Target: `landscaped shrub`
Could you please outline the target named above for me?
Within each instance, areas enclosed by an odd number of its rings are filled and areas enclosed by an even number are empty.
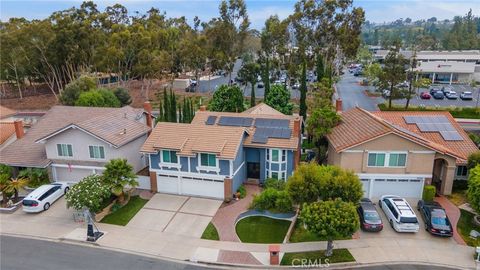
[[[35,188],[40,186],[44,184],[48,184],[50,182],[47,170],[46,169],[32,168],[28,168],[24,169],[19,172],[19,177],[29,179],[29,183],[28,186],[32,188]]]
[[[265,180],[264,187],[267,188],[272,188],[278,190],[284,190],[285,188],[285,183],[287,183],[283,180],[281,180],[273,178],[269,178]]]
[[[109,186],[105,185],[102,181],[101,177],[97,175],[92,175],[84,178],[79,183],[75,184],[65,196],[67,203],[67,207],[71,207],[77,210],[82,210],[85,208],[89,209],[93,213],[99,211],[103,201],[109,198],[111,194]]]
[[[247,192],[246,191],[245,187],[242,185],[238,188],[237,192],[239,192],[240,196],[240,198],[245,198]]]
[[[12,168],[9,166],[2,164],[0,164],[0,174],[5,175],[8,177],[6,178],[11,178],[12,176]]]
[[[122,206],[120,203],[116,202],[112,205],[112,206],[110,210],[111,210],[112,213],[115,212],[121,208]]]
[[[436,189],[435,186],[431,185],[426,185],[424,188],[423,192],[423,196],[422,196],[424,201],[433,201],[434,197],[436,193]]]
[[[467,193],[467,197],[469,204],[470,202],[471,207],[477,211],[477,213],[480,213],[480,165],[477,165],[477,166],[469,171],[468,188]]]
[[[480,164],[480,151],[476,151],[468,156],[467,167],[469,169],[473,168],[479,164]]]
[[[293,208],[293,204],[287,192],[282,190],[278,190],[273,188],[268,188],[258,195],[255,195],[250,208],[258,210],[267,210],[273,212],[290,212]]]

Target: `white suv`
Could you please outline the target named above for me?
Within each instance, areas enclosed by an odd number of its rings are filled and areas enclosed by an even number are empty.
[[[406,200],[400,197],[392,195],[385,195],[380,198],[379,205],[385,214],[391,226],[395,231],[400,232],[418,232],[419,228],[419,224],[416,215],[414,211],[411,207]]]
[[[40,186],[25,197],[22,203],[24,212],[34,213],[48,210],[53,203],[62,196],[68,192],[69,188],[68,184],[66,183],[55,182],[55,183]]]

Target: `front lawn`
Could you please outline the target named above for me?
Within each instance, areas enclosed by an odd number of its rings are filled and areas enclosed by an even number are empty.
[[[325,265],[333,263],[354,262],[355,260],[354,258],[348,250],[349,249],[334,249],[332,256],[328,257],[324,255],[325,251],[324,250],[308,252],[290,253],[285,253],[281,261],[281,265],[285,265],[297,267],[302,267],[302,261],[305,266],[310,265],[316,267],[321,267],[321,265]]]
[[[462,209],[460,209],[461,213],[461,214],[460,218],[457,224],[457,229],[459,233],[467,244],[467,245],[475,247],[480,245],[480,239],[474,239],[469,236],[471,230],[475,230],[479,232],[480,232],[480,227],[475,225],[473,221],[474,214]]]
[[[109,214],[102,219],[101,222],[110,224],[119,225],[125,226],[135,215],[148,201],[148,200],[143,199],[138,196],[132,196],[126,205],[123,206],[119,209],[114,212]]]
[[[293,243],[302,242],[323,241],[326,241],[327,239],[326,237],[322,237],[315,234],[307,230],[302,226],[302,222],[301,221],[297,221],[294,228],[289,240],[289,242]],[[343,238],[336,238],[333,240],[340,240],[351,239],[351,237],[347,237]]]
[[[238,222],[236,226],[236,232],[241,241],[247,243],[282,243],[285,237],[291,222],[287,220],[281,220],[260,216],[253,216],[242,219]]]
[[[215,240],[219,240],[219,237],[218,232],[215,226],[210,222],[203,233],[201,237],[201,239]]]

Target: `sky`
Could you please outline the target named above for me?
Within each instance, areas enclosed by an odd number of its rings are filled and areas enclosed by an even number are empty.
[[[471,8],[476,16],[480,16],[480,0],[354,0],[353,5],[364,9],[366,13],[366,19],[372,22],[380,23],[393,21],[399,18],[424,19],[435,17],[440,20],[451,19],[457,15],[465,15]],[[177,17],[184,16],[191,22],[196,15],[203,21],[207,21],[213,17],[218,16],[218,7],[220,0],[105,0],[95,2],[100,10],[104,10],[105,7],[117,3],[124,5],[132,15],[136,10],[143,14],[152,7],[165,11],[169,17]],[[24,17],[28,19],[42,19],[48,17],[52,12],[80,5],[82,0],[0,0],[0,20],[5,21],[13,17]],[[252,27],[260,30],[263,26],[265,19],[276,14],[283,19],[293,12],[294,0],[245,0]]]

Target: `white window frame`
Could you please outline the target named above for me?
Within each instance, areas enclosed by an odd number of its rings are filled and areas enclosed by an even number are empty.
[[[95,160],[105,160],[106,158],[106,154],[105,147],[101,145],[90,145],[88,146],[89,152],[89,158]],[[104,158],[98,157],[100,158],[93,157],[91,156],[90,147],[95,147],[93,148],[98,147],[100,150],[100,147],[103,148]]]
[[[273,178],[272,175],[274,173],[278,173],[279,180],[283,180],[286,181],[287,179],[288,163],[288,150],[286,149],[274,148],[269,148],[271,149],[266,149],[266,158],[268,165],[266,169],[266,178]],[[278,151],[278,161],[274,161],[270,159],[273,157],[273,153],[274,149]],[[271,164],[278,164],[278,170],[274,171],[272,171]],[[285,165],[285,169],[283,171],[282,169],[282,165]],[[285,161],[283,161],[283,155],[285,155]]]
[[[408,159],[408,152],[406,151],[394,151],[390,152],[378,151],[368,151],[367,154],[367,167],[374,168],[405,168],[407,167]],[[401,166],[391,166],[389,165],[390,161],[390,155],[392,154],[405,154],[405,165]],[[382,166],[373,166],[369,165],[369,162],[370,154],[385,154],[384,165]]]
[[[218,174],[220,171],[220,161],[217,155],[213,153],[201,152],[203,153],[198,153],[198,165],[196,168],[197,172],[204,171],[210,172],[214,172]],[[201,163],[201,154],[203,154],[214,155],[216,160],[216,166],[202,166]]]
[[[455,178],[460,179],[467,179],[468,177],[469,171],[467,167],[466,166],[457,166],[455,170]],[[461,167],[466,170],[466,171],[465,175],[460,175],[458,174],[459,172],[460,167]]]
[[[73,146],[72,144],[64,143],[57,143],[56,146],[56,150],[55,148],[57,156],[57,157],[61,158],[65,158],[72,159],[74,156],[73,150]],[[59,156],[58,145],[63,145],[67,146],[67,153],[68,151],[68,146],[70,146],[72,150],[72,156],[68,156],[60,155]],[[62,151],[63,153],[63,148]]]
[[[177,151],[172,150],[168,149],[163,149],[159,151],[160,158],[159,167],[163,167],[174,168],[180,169],[181,167],[180,161],[180,157],[178,156]],[[169,151],[171,155],[171,152],[175,152],[175,154],[177,157],[177,161],[176,163],[170,162],[165,162],[163,159],[163,151]]]

